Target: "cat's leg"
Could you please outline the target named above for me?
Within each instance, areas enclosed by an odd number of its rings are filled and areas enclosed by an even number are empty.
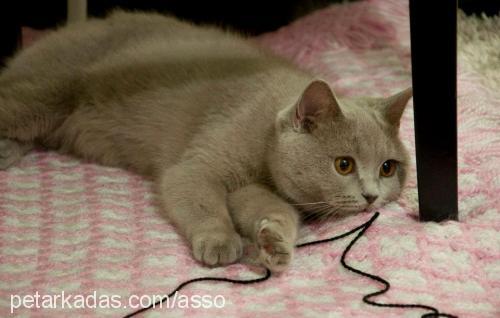
[[[211,167],[185,162],[169,168],[161,176],[159,182],[159,200],[168,216],[185,238],[190,242],[195,259],[211,266],[228,264],[234,262],[242,256],[242,239],[235,229],[227,208],[227,191],[225,187],[211,171]]]
[[[263,265],[273,271],[282,271],[288,266],[292,259],[299,226],[299,219],[298,212],[290,205],[281,198],[262,185],[252,184],[235,191],[228,196],[228,204],[232,218],[238,231],[244,236],[248,237],[253,240],[259,249],[259,258]]]

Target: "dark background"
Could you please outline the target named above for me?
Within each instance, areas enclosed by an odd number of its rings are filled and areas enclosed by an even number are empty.
[[[90,16],[104,16],[111,10],[117,7],[140,10],[152,10],[170,14],[196,22],[211,23],[234,28],[249,34],[256,34],[275,29],[315,9],[320,8],[332,3],[341,2],[341,0],[271,0],[265,1],[212,0],[206,1],[184,0],[88,0],[88,12]],[[53,0],[49,1],[31,0],[17,0],[16,5],[16,18],[22,24],[37,28],[52,27],[65,22],[66,14],[66,0]]]
[[[266,1],[224,0],[207,0],[203,1],[187,0],[88,0],[88,12],[90,16],[104,16],[111,10],[117,7],[140,10],[153,10],[170,14],[199,23],[208,23],[234,29],[249,35],[253,35],[274,30],[312,11],[343,0],[270,0]],[[39,29],[56,27],[65,23],[66,15],[66,0],[52,0],[48,1],[34,0],[24,0],[8,1],[0,1],[0,64],[5,56],[10,56],[19,45],[20,33],[20,26],[28,26]],[[500,0],[458,0],[459,7],[468,14],[484,12],[489,15],[499,14],[500,6]],[[429,0],[429,11],[433,6]]]
[[[343,0],[281,0],[255,1],[229,1],[213,0],[209,1],[187,0],[88,0],[88,11],[90,16],[103,16],[116,7],[141,10],[153,10],[171,14],[197,22],[210,23],[227,26],[252,34],[256,34],[276,29],[314,10]],[[19,12],[9,12],[16,13],[17,19],[22,24],[37,28],[51,27],[65,22],[66,14],[66,0],[52,0],[48,1],[32,0],[19,0],[15,2]],[[458,0],[458,6],[468,14],[479,14],[483,12],[489,15],[499,14],[500,6],[500,1],[494,0]],[[432,5],[430,1],[428,10],[432,10]]]

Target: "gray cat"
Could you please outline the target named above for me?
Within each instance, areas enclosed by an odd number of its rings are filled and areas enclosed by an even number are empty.
[[[300,221],[300,214],[323,218],[333,215],[343,215],[382,205],[399,197],[406,175],[407,154],[398,136],[399,121],[411,94],[410,88],[389,98],[338,99],[325,82],[236,35],[209,27],[199,27],[157,14],[116,12],[106,19],[65,27],[52,33],[17,55],[0,74],[0,168],[5,169],[19,160],[35,143],[103,164],[130,169],[153,179],[163,210],[191,245],[194,258],[210,266],[234,263],[242,254],[242,236],[252,239],[258,248],[260,261],[272,271],[281,271],[290,263]]]

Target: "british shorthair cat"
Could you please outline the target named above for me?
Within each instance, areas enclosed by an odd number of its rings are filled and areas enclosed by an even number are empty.
[[[399,121],[412,92],[408,89],[388,98],[337,98],[326,82],[259,47],[240,36],[211,27],[201,27],[156,14],[115,12],[111,16],[61,28],[17,54],[0,74],[0,169],[5,169],[18,161],[35,143],[105,165],[116,166],[134,171],[154,180],[161,208],[190,244],[195,259],[212,266],[236,262],[242,254],[242,236],[252,239],[258,248],[261,263],[273,271],[283,271],[291,261],[301,216],[325,217],[352,213],[379,206],[398,198],[405,180],[408,156],[398,136]]]

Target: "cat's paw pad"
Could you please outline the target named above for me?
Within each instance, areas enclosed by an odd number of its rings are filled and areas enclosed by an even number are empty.
[[[260,220],[260,222],[257,234],[257,245],[259,249],[259,258],[262,264],[273,272],[280,272],[285,270],[290,263],[293,257],[294,245],[293,241],[287,239],[283,232],[283,227],[279,222],[266,219]]]
[[[22,144],[13,140],[8,139],[0,138],[0,170],[5,170],[19,161],[20,161],[24,154],[32,148],[26,144]]]
[[[192,241],[193,254],[195,259],[207,265],[211,266],[224,265],[236,262],[242,256],[243,248],[241,237],[236,232],[228,233],[223,233],[211,232],[209,233],[196,234]]]

